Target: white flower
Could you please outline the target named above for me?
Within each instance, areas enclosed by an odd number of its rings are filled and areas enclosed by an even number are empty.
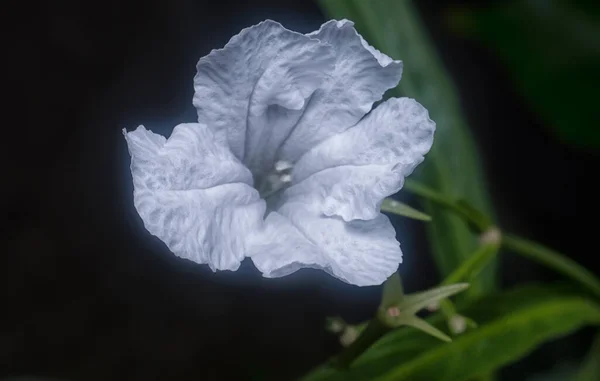
[[[223,49],[213,51],[198,62],[193,103],[198,112],[198,123],[177,125],[168,140],[141,127],[125,134],[131,155],[135,205],[147,229],[162,240],[178,256],[209,265],[214,270],[236,270],[244,256],[251,257],[257,268],[267,277],[283,276],[304,267],[320,268],[349,283],[362,286],[380,284],[396,270],[403,257],[392,226],[380,210],[381,200],[401,189],[404,180],[422,160],[431,147],[435,126],[422,106],[410,98],[391,98],[372,110],[373,103],[381,99],[385,91],[396,86],[401,77],[402,65],[368,45],[348,20],[326,22],[318,31],[305,35],[285,29],[278,23],[268,20],[235,35]]]

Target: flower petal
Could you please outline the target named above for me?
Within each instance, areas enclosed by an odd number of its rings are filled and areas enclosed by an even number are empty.
[[[223,49],[213,51],[198,62],[194,85],[195,91],[193,103],[197,110],[200,123],[205,123],[226,138],[233,153],[255,173],[261,173],[274,162],[276,151],[292,130],[303,113],[307,101],[315,90],[332,73],[334,62],[334,52],[329,45],[301,34],[286,29],[279,23],[269,20],[243,30],[230,40]]]
[[[422,160],[432,145],[435,123],[429,119],[427,110],[414,100],[407,98],[392,98],[380,105],[355,126],[321,143],[305,154],[296,164],[292,173],[293,185],[284,192],[280,202],[284,203],[290,200],[301,199],[305,202],[319,204],[321,212],[328,216],[339,216],[347,221],[358,219],[368,220],[378,216],[381,202],[386,197],[397,192],[403,185],[404,177],[408,176]]]
[[[169,140],[140,126],[134,131],[124,133],[132,159],[131,168],[134,185],[134,204],[147,230],[163,241],[174,254],[198,263],[206,263],[214,270],[236,270],[245,255],[245,238],[261,224],[265,205],[252,185],[252,175],[233,155],[226,147],[214,141],[212,132],[204,125],[189,123],[176,126]]]
[[[398,243],[395,238],[395,231],[387,217],[380,214],[377,218],[367,221],[360,220],[345,222],[339,218],[322,216],[308,204],[297,202],[290,202],[282,206],[278,211],[269,214],[263,232],[255,236],[249,250],[249,255],[258,269],[267,277],[278,277],[287,275],[301,268],[319,268],[348,283],[360,286],[379,285],[395,272],[402,260],[402,254]]]
[[[402,62],[390,58],[368,45],[355,29],[352,22],[347,20],[331,20],[321,26],[319,30],[308,35],[331,45],[336,51],[335,68],[330,76],[312,96],[307,107],[290,136],[280,149],[278,159],[293,162],[316,144],[352,126],[371,110],[373,103],[381,99],[385,91],[396,86],[400,80],[402,72]]]

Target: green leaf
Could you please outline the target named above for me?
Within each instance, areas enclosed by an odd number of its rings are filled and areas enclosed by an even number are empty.
[[[457,284],[442,286],[429,290],[405,296],[402,302],[398,306],[399,310],[404,314],[409,314],[407,315],[415,314],[422,309],[430,305],[448,297],[456,294],[465,290],[470,286],[466,282]]]
[[[532,284],[489,295],[473,301],[463,301],[455,307],[462,314],[467,315],[477,320],[478,324],[483,325],[488,323],[499,317],[535,304],[558,298],[563,298],[581,295],[581,289],[568,285],[561,284],[553,285],[542,285]],[[418,342],[423,338],[418,332],[408,329],[397,329],[388,334],[375,344],[372,350],[367,352],[361,359],[368,358],[372,355],[378,356],[378,351],[391,353],[398,349],[402,350],[402,345],[407,344],[413,341]],[[445,325],[445,316],[441,313],[437,313],[426,319],[430,323],[440,329]],[[401,352],[403,357],[409,356],[409,352]]]
[[[383,202],[381,206],[381,211],[395,214],[417,220],[424,221],[431,221],[431,217],[428,215],[404,203],[388,198],[386,198]]]
[[[597,5],[583,8],[583,2],[566,0],[494,2],[492,6],[469,9],[455,9],[449,13],[451,26],[477,39],[496,54],[503,63],[519,92],[561,140],[583,148],[600,149],[600,131],[597,127],[596,105],[600,59],[600,46],[597,41],[600,34],[600,9]]]
[[[402,302],[404,297],[403,288],[402,284],[401,279],[398,273],[394,273],[391,277],[387,279],[383,286],[381,307],[386,308],[394,305],[398,305]]]
[[[404,72],[399,87],[390,92],[392,96],[408,96],[414,98],[426,107],[437,126],[435,139],[432,149],[415,174],[422,176],[426,184],[455,199],[462,198],[489,217],[493,214],[489,201],[479,157],[474,141],[461,110],[459,96],[434,47],[412,3],[406,0],[321,0],[320,3],[326,12],[334,18],[347,18],[354,21],[357,29],[369,42],[388,55],[404,61]],[[425,211],[432,219],[427,228],[437,266],[442,276],[447,276],[475,251],[478,242],[465,222],[450,212],[434,206],[429,202],[424,202]],[[466,294],[474,296],[494,289],[496,263],[492,261],[482,276],[476,279]]]
[[[579,288],[566,285],[529,285],[502,292],[498,292],[474,301],[465,301],[457,305],[457,309],[463,314],[473,317],[480,324],[480,328],[470,331],[449,344],[444,344],[435,338],[409,327],[399,328],[387,334],[355,361],[349,371],[341,372],[324,365],[308,375],[304,381],[371,380],[383,375],[402,364],[411,363],[431,352],[449,345],[455,345],[459,341],[493,324],[497,324],[513,316],[527,317],[530,309],[542,309],[546,306],[558,304],[568,306],[572,300],[581,301]],[[555,316],[549,315],[544,318],[528,321],[519,321],[519,324],[511,325],[506,333],[509,334],[514,327],[524,337],[515,341],[516,348],[512,348],[512,343],[484,341],[480,342],[485,351],[497,351],[494,356],[506,351],[511,357],[510,362],[526,354],[521,350],[529,345],[531,350],[535,345],[556,336],[549,326],[554,324],[561,325],[562,313]],[[445,317],[439,312],[426,319],[429,324],[441,330],[445,328]],[[545,331],[549,336],[542,337],[538,335],[534,336],[534,328],[529,334],[530,322],[538,323],[541,319],[546,328],[551,331]],[[464,362],[471,362],[471,358],[465,353]],[[579,312],[574,307],[571,312]],[[427,381],[436,381],[435,377]],[[586,319],[581,314],[580,319]],[[438,374],[445,374],[444,370]],[[573,324],[572,329],[577,328]]]
[[[377,380],[409,380],[413,381],[424,380],[430,381],[439,379],[442,373],[444,381],[462,381],[496,369],[528,353],[545,340],[562,336],[586,324],[600,324],[600,307],[588,300],[576,297],[555,300],[540,304],[502,317],[493,322],[461,336],[452,343],[438,347],[388,372]]]

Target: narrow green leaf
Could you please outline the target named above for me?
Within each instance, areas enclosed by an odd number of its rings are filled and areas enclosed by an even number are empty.
[[[405,296],[402,302],[398,306],[399,310],[404,314],[415,314],[422,309],[430,305],[448,297],[456,294],[465,290],[470,286],[466,283],[456,284],[438,287],[433,289]]]
[[[355,361],[349,371],[341,373],[325,365],[306,376],[305,381],[313,381],[320,380],[327,381],[362,380],[371,380],[384,374],[398,365],[410,362],[427,352],[444,345],[452,345],[442,343],[437,339],[410,327],[402,327],[392,331],[384,336],[367,351]],[[456,305],[457,309],[460,313],[476,319],[480,326],[485,326],[529,308],[547,304],[557,300],[569,300],[580,297],[580,289],[563,285],[528,285],[502,292],[498,292],[474,301],[466,300]],[[440,330],[445,329],[446,319],[442,313],[437,313],[425,319],[428,323]],[[550,322],[554,318],[549,316]],[[503,350],[501,346],[497,350]]]
[[[369,357],[364,356],[347,372],[337,372],[327,368],[322,368],[304,380],[329,380],[426,381],[464,381],[495,370],[529,353],[541,343],[567,334],[587,324],[600,324],[600,307],[589,300],[579,297],[568,297],[545,301],[501,316],[476,330],[469,331],[452,342],[434,346],[407,360],[399,356],[387,357],[386,368],[378,368],[382,363],[370,363]]]
[[[411,316],[404,317],[398,320],[398,326],[403,325],[407,325],[417,329],[426,333],[443,341],[447,342],[451,342],[452,340],[450,337],[440,330],[430,324],[426,321],[416,316],[413,315]]]
[[[381,307],[386,308],[395,305],[399,305],[403,300],[404,296],[402,282],[400,277],[398,273],[394,273],[392,276],[385,281],[383,287],[382,296]]]
[[[459,96],[430,39],[412,2],[407,0],[320,0],[322,6],[333,18],[347,18],[355,22],[357,29],[369,42],[391,57],[402,60],[404,64],[403,77],[398,88],[390,92],[392,96],[409,96],[426,106],[437,127],[434,145],[415,175],[422,177],[427,185],[454,199],[463,198],[486,215],[493,216],[476,147],[460,107]],[[443,210],[425,201],[425,211],[433,220],[426,226],[438,268],[443,277],[447,276],[475,251],[478,242],[465,222],[447,210]],[[492,290],[495,286],[495,261],[492,261],[482,276],[476,279],[466,294],[473,296]]]
[[[459,337],[453,342],[436,348],[391,370],[377,380],[381,381],[394,380],[429,381],[441,379],[442,374],[444,381],[462,381],[494,370],[528,353],[543,341],[564,335],[587,324],[600,324],[600,307],[589,300],[575,297],[553,300],[503,316],[495,321]]]
[[[457,304],[455,310],[476,320],[479,325],[484,325],[502,316],[524,308],[558,298],[564,298],[578,296],[582,293],[579,288],[561,284],[551,285],[532,284],[496,293],[471,301],[467,300]],[[376,358],[379,351],[386,353],[395,353],[395,349],[402,350],[402,346],[414,341],[418,342],[422,336],[413,330],[407,329],[399,329],[391,332],[376,343],[373,349],[365,354],[362,358],[369,359],[373,354]],[[425,320],[439,328],[443,328],[445,324],[445,316],[441,312],[432,315]],[[400,352],[403,357],[408,357],[410,352]]]
[[[388,198],[386,198],[383,202],[381,206],[381,211],[395,214],[417,220],[424,221],[431,221],[431,217],[428,215],[404,203]]]

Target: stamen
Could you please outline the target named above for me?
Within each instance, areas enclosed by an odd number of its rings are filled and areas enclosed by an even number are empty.
[[[259,189],[259,193],[263,199],[266,199],[289,185],[292,181],[291,171],[293,167],[293,164],[286,161],[277,161],[274,165],[274,167],[269,174],[265,176],[261,182],[261,185]]]
[[[293,167],[293,164],[289,162],[281,160],[275,163],[274,168],[276,172],[280,172],[284,171]]]

